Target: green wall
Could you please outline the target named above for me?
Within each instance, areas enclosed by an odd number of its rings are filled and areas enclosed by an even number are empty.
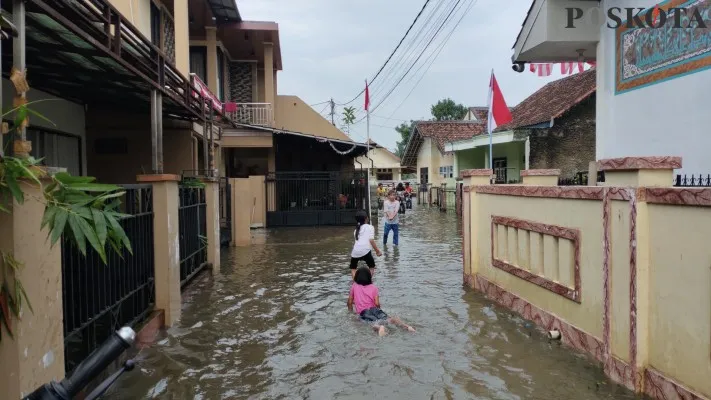
[[[520,170],[525,169],[525,163],[524,159],[525,151],[525,142],[521,141],[508,142],[510,143],[496,144],[493,147],[494,158],[506,157],[508,170],[507,175],[507,180],[520,180]],[[456,175],[458,176],[461,170],[470,169],[481,169],[488,168],[488,155],[489,149],[485,146],[455,152],[458,159]]]

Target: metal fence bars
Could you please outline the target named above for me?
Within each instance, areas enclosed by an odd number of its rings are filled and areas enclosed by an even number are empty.
[[[193,278],[197,273],[201,271],[207,260],[206,214],[205,188],[180,185],[179,190],[179,242],[180,274],[181,288]]]
[[[442,183],[438,190],[437,198],[440,211],[445,212],[449,210],[456,210],[456,197],[457,195],[455,187],[449,188],[447,187],[446,183]]]
[[[343,172],[336,171],[332,172],[273,172],[268,174],[265,180],[267,209],[267,227],[288,226],[350,225],[354,223],[355,213],[359,210],[367,210],[369,206],[368,201],[368,179],[365,171]]]
[[[678,187],[711,187],[711,174],[704,175],[700,174],[698,176],[692,175],[688,176],[677,174],[673,186]]]
[[[119,222],[130,240],[133,254],[124,249],[120,255],[111,248],[106,249],[107,265],[103,263],[97,253],[88,245],[85,257],[70,238],[63,237],[61,242],[65,359],[65,370],[69,373],[115,331],[125,325],[133,326],[141,321],[152,311],[155,302],[152,185],[125,185],[125,194],[122,199],[122,212],[130,215]]]
[[[558,183],[559,186],[585,186],[589,185],[589,171],[581,171],[576,173],[573,177],[569,178],[560,178],[559,176]],[[597,182],[604,182],[604,171],[600,171],[596,174],[598,175]]]
[[[231,216],[232,194],[231,185],[228,178],[224,177],[219,179],[219,206],[220,228],[220,242],[221,246],[225,247],[229,246],[232,238],[232,214]]]

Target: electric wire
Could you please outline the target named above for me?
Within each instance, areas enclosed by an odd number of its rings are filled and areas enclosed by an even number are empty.
[[[395,108],[389,116],[388,119],[392,119],[392,117],[407,100],[414,91],[418,86],[438,57],[457,28],[475,5],[479,0],[473,0],[444,40],[441,43],[439,48],[435,54],[434,52],[430,55],[431,61],[427,66],[427,67],[422,75],[399,105]],[[414,77],[417,73],[427,62],[427,59],[418,69],[412,76]]]
[[[426,0],[422,7],[409,27],[395,48],[385,62],[380,68],[373,78],[371,79],[369,83],[372,83],[380,74],[388,63],[392,58],[397,51],[416,23],[417,22],[431,0]],[[348,102],[340,104],[337,105],[344,106],[349,104],[357,100],[365,91],[365,87],[361,92]]]

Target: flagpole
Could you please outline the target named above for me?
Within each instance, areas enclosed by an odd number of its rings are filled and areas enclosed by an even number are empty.
[[[492,115],[488,115],[487,127],[489,135],[489,169],[493,171],[493,145],[491,123],[493,117]],[[492,108],[493,92],[493,83],[494,71],[492,68],[490,82],[489,98],[488,103],[489,109],[489,113],[493,112]]]
[[[371,187],[370,182],[372,162],[370,158],[370,113],[369,115],[370,110],[369,101],[369,96],[366,92],[366,101],[365,105],[366,111],[367,133],[367,160],[371,161],[367,168],[367,182],[368,216],[371,223],[372,223]],[[368,83],[366,78],[365,82],[366,84],[366,91]]]

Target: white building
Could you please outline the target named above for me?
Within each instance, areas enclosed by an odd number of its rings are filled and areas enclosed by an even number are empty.
[[[706,95],[711,88],[711,42],[707,39],[708,31],[673,27],[675,17],[670,13],[664,29],[627,25],[626,8],[639,7],[648,9],[658,4],[655,0],[612,0],[590,1],[568,0],[534,0],[515,43],[512,61],[516,63],[550,63],[592,61],[597,63],[596,159],[630,156],[682,156],[683,168],[677,172],[695,174],[711,174],[711,159],[708,155],[711,142],[711,114]],[[658,3],[662,14],[671,6],[679,7],[678,0]],[[622,17],[622,23],[607,16],[611,7],[617,7],[612,14]],[[708,14],[709,2],[701,2],[699,7],[703,13]],[[641,21],[647,24],[643,13]],[[528,67],[519,65],[525,72]]]
[[[400,181],[402,176],[401,166],[399,157],[384,147],[379,145],[371,140],[370,142],[371,148],[367,155],[356,158],[354,162],[356,169],[362,168],[368,170],[371,181]]]

